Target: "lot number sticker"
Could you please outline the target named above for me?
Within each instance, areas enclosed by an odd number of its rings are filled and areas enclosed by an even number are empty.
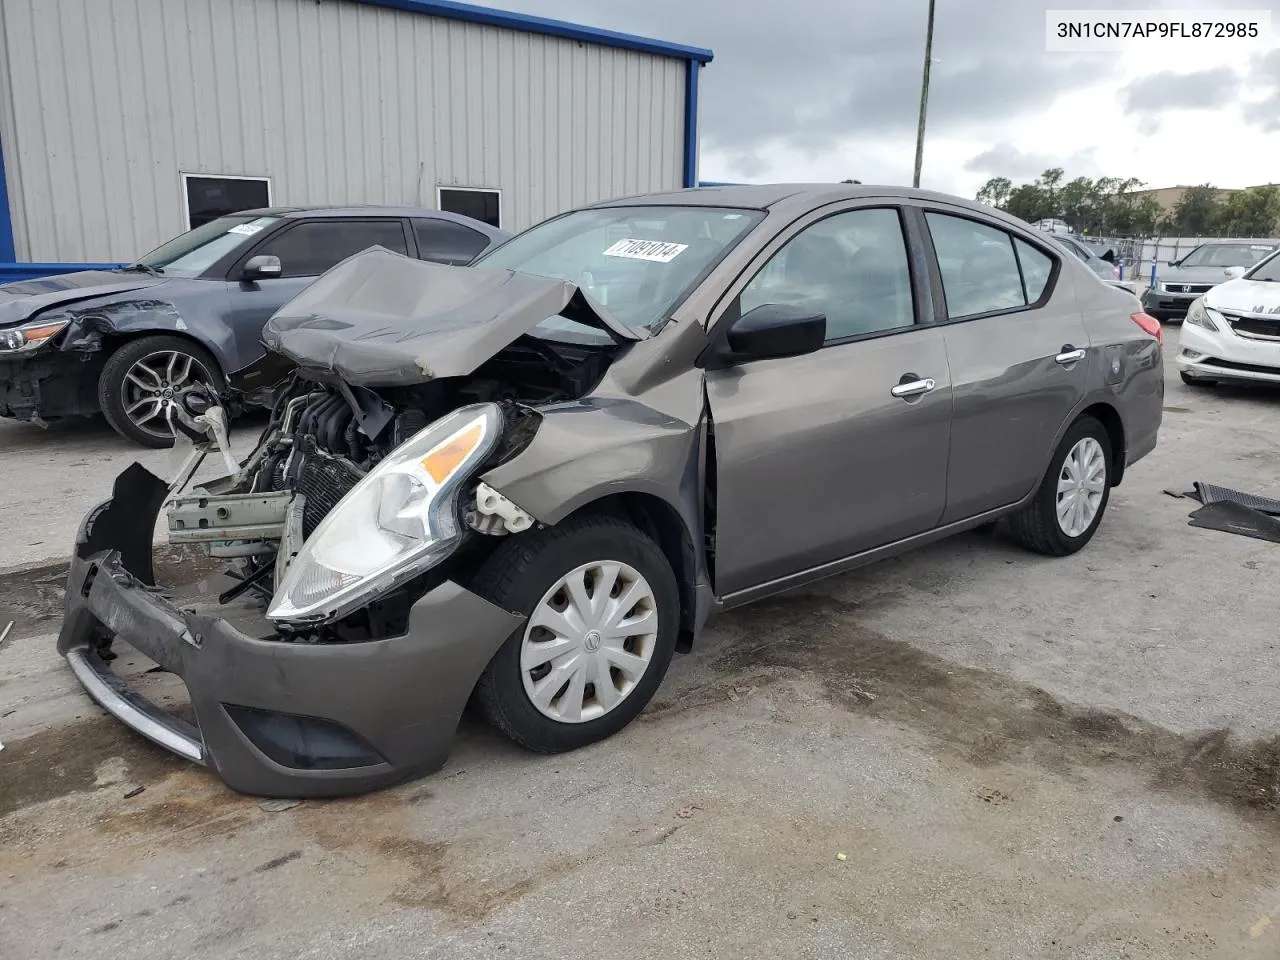
[[[642,260],[663,263],[669,263],[689,247],[685,244],[671,243],[661,241],[628,239],[624,238],[618,241],[603,252],[605,256]]]

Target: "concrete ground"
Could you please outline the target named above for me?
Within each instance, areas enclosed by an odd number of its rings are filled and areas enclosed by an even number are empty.
[[[209,774],[153,748],[95,711],[52,651],[61,591],[56,571],[0,577],[0,623],[16,620],[0,668],[0,957],[229,958],[695,957],[998,958],[1268,958],[1280,957],[1280,699],[1277,695],[1278,545],[1187,526],[1192,503],[1162,493],[1200,479],[1279,496],[1280,392],[1187,389],[1171,368],[1160,447],[1127,475],[1094,542],[1077,557],[1048,561],[992,536],[968,535],[718,619],[696,652],[677,659],[650,709],[616,739],[567,756],[531,757],[469,720],[443,772],[371,797],[280,808],[228,792]],[[57,479],[7,505],[2,527],[52,547],[68,541],[80,511],[104,493],[124,453],[102,430],[48,437],[3,426],[5,474]],[[181,563],[165,571],[205,590],[201,571]]]

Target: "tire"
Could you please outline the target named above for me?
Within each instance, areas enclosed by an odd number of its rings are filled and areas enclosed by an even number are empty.
[[[1014,538],[1029,550],[1049,556],[1066,556],[1076,553],[1092,539],[1105,512],[1109,499],[1113,472],[1111,439],[1102,424],[1092,417],[1082,416],[1070,427],[1055,451],[1051,463],[1032,501],[1022,510],[1009,519]],[[1087,526],[1077,532],[1072,524],[1060,522],[1058,514],[1059,479],[1067,479],[1068,460],[1079,444],[1082,452],[1100,452],[1103,467],[1100,495],[1096,502],[1089,498],[1094,512]],[[1075,519],[1082,523],[1083,515]]]
[[[491,724],[523,748],[544,754],[573,750],[604,739],[621,730],[643,710],[662,682],[674,651],[679,627],[679,592],[674,573],[664,554],[650,538],[625,521],[605,515],[589,515],[549,528],[508,538],[484,563],[471,582],[472,590],[500,607],[525,614],[529,619],[512,633],[489,663],[476,686],[475,701]],[[626,571],[639,575],[651,592],[652,634],[628,638],[632,655],[648,653],[647,667],[631,680],[607,666],[615,696],[620,684],[625,689],[614,706],[595,716],[607,699],[594,696],[592,679],[608,657],[627,652],[596,635],[597,651],[592,653],[590,634],[582,632],[577,662],[587,664],[581,685],[575,687],[577,673],[570,677],[544,709],[534,704],[533,691],[551,689],[551,671],[569,668],[540,663],[526,673],[521,664],[527,634],[534,640],[556,636],[534,624],[535,608],[554,609],[556,598],[567,597],[562,591],[547,599],[562,579],[585,566],[603,563],[622,564],[617,583],[636,582]],[[639,619],[625,616],[646,606],[621,611],[624,621]],[[581,705],[582,718],[573,720],[574,704]],[[546,712],[554,710],[562,711],[559,720]]]
[[[99,378],[98,397],[100,407],[107,421],[116,432],[140,445],[153,448],[167,448],[173,445],[173,434],[165,418],[175,384],[179,387],[194,380],[200,380],[221,391],[226,383],[217,362],[207,349],[186,338],[169,335],[150,335],[125,342],[109,357]],[[167,370],[179,375],[186,369],[187,376],[181,381],[165,379]],[[143,385],[154,388],[154,396],[144,396]],[[156,377],[153,385],[150,376]]]
[[[1184,371],[1180,371],[1180,376],[1185,385],[1196,387],[1210,387],[1216,385],[1216,381],[1194,376]]]

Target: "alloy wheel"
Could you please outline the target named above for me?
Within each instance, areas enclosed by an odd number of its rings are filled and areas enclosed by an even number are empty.
[[[525,692],[533,706],[546,717],[562,723],[584,723],[598,718],[614,709],[634,691],[648,669],[657,644],[658,620],[654,590],[636,568],[610,560],[581,565],[560,578],[544,595],[535,608],[524,633],[520,654],[520,666]]]
[[[159,438],[170,439],[175,433],[173,423],[180,391],[197,383],[212,384],[213,378],[203,364],[191,355],[177,351],[158,351],[142,357],[131,366],[124,377],[121,389],[122,406],[126,416],[139,430]]]

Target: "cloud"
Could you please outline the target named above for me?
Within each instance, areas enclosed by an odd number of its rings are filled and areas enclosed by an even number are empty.
[[[1098,170],[1093,148],[1089,148],[1066,155],[1060,152],[1025,152],[1009,143],[1000,143],[965,161],[964,168],[968,172],[994,176],[1004,176],[1016,182],[1033,179],[1048,169],[1057,167],[1064,169],[1068,177],[1097,175]]]
[[[1228,106],[1237,100],[1241,84],[1241,77],[1227,65],[1216,68],[1187,73],[1166,71],[1139,78],[1120,90],[1121,101],[1126,111],[1132,114],[1143,114],[1173,110],[1217,109]]]
[[[1249,74],[1247,86],[1251,93],[1259,93],[1263,95],[1261,99],[1251,100],[1243,105],[1244,118],[1265,133],[1280,133],[1280,48],[1264,56],[1257,58]]]
[[[847,140],[914,137],[918,113],[925,32],[925,3],[852,4],[845,0],[794,0],[768,4],[746,0],[652,0],[645,4],[602,4],[595,0],[506,0],[503,6],[713,48],[718,56],[701,77],[702,142],[729,155],[751,151],[777,138],[814,157]],[[1121,58],[1110,55],[1047,54],[1044,49],[1044,12],[1055,0],[949,0],[937,9],[928,125],[930,134],[969,130],[973,125],[1045,111],[1063,91],[1089,86],[1118,73]]]

